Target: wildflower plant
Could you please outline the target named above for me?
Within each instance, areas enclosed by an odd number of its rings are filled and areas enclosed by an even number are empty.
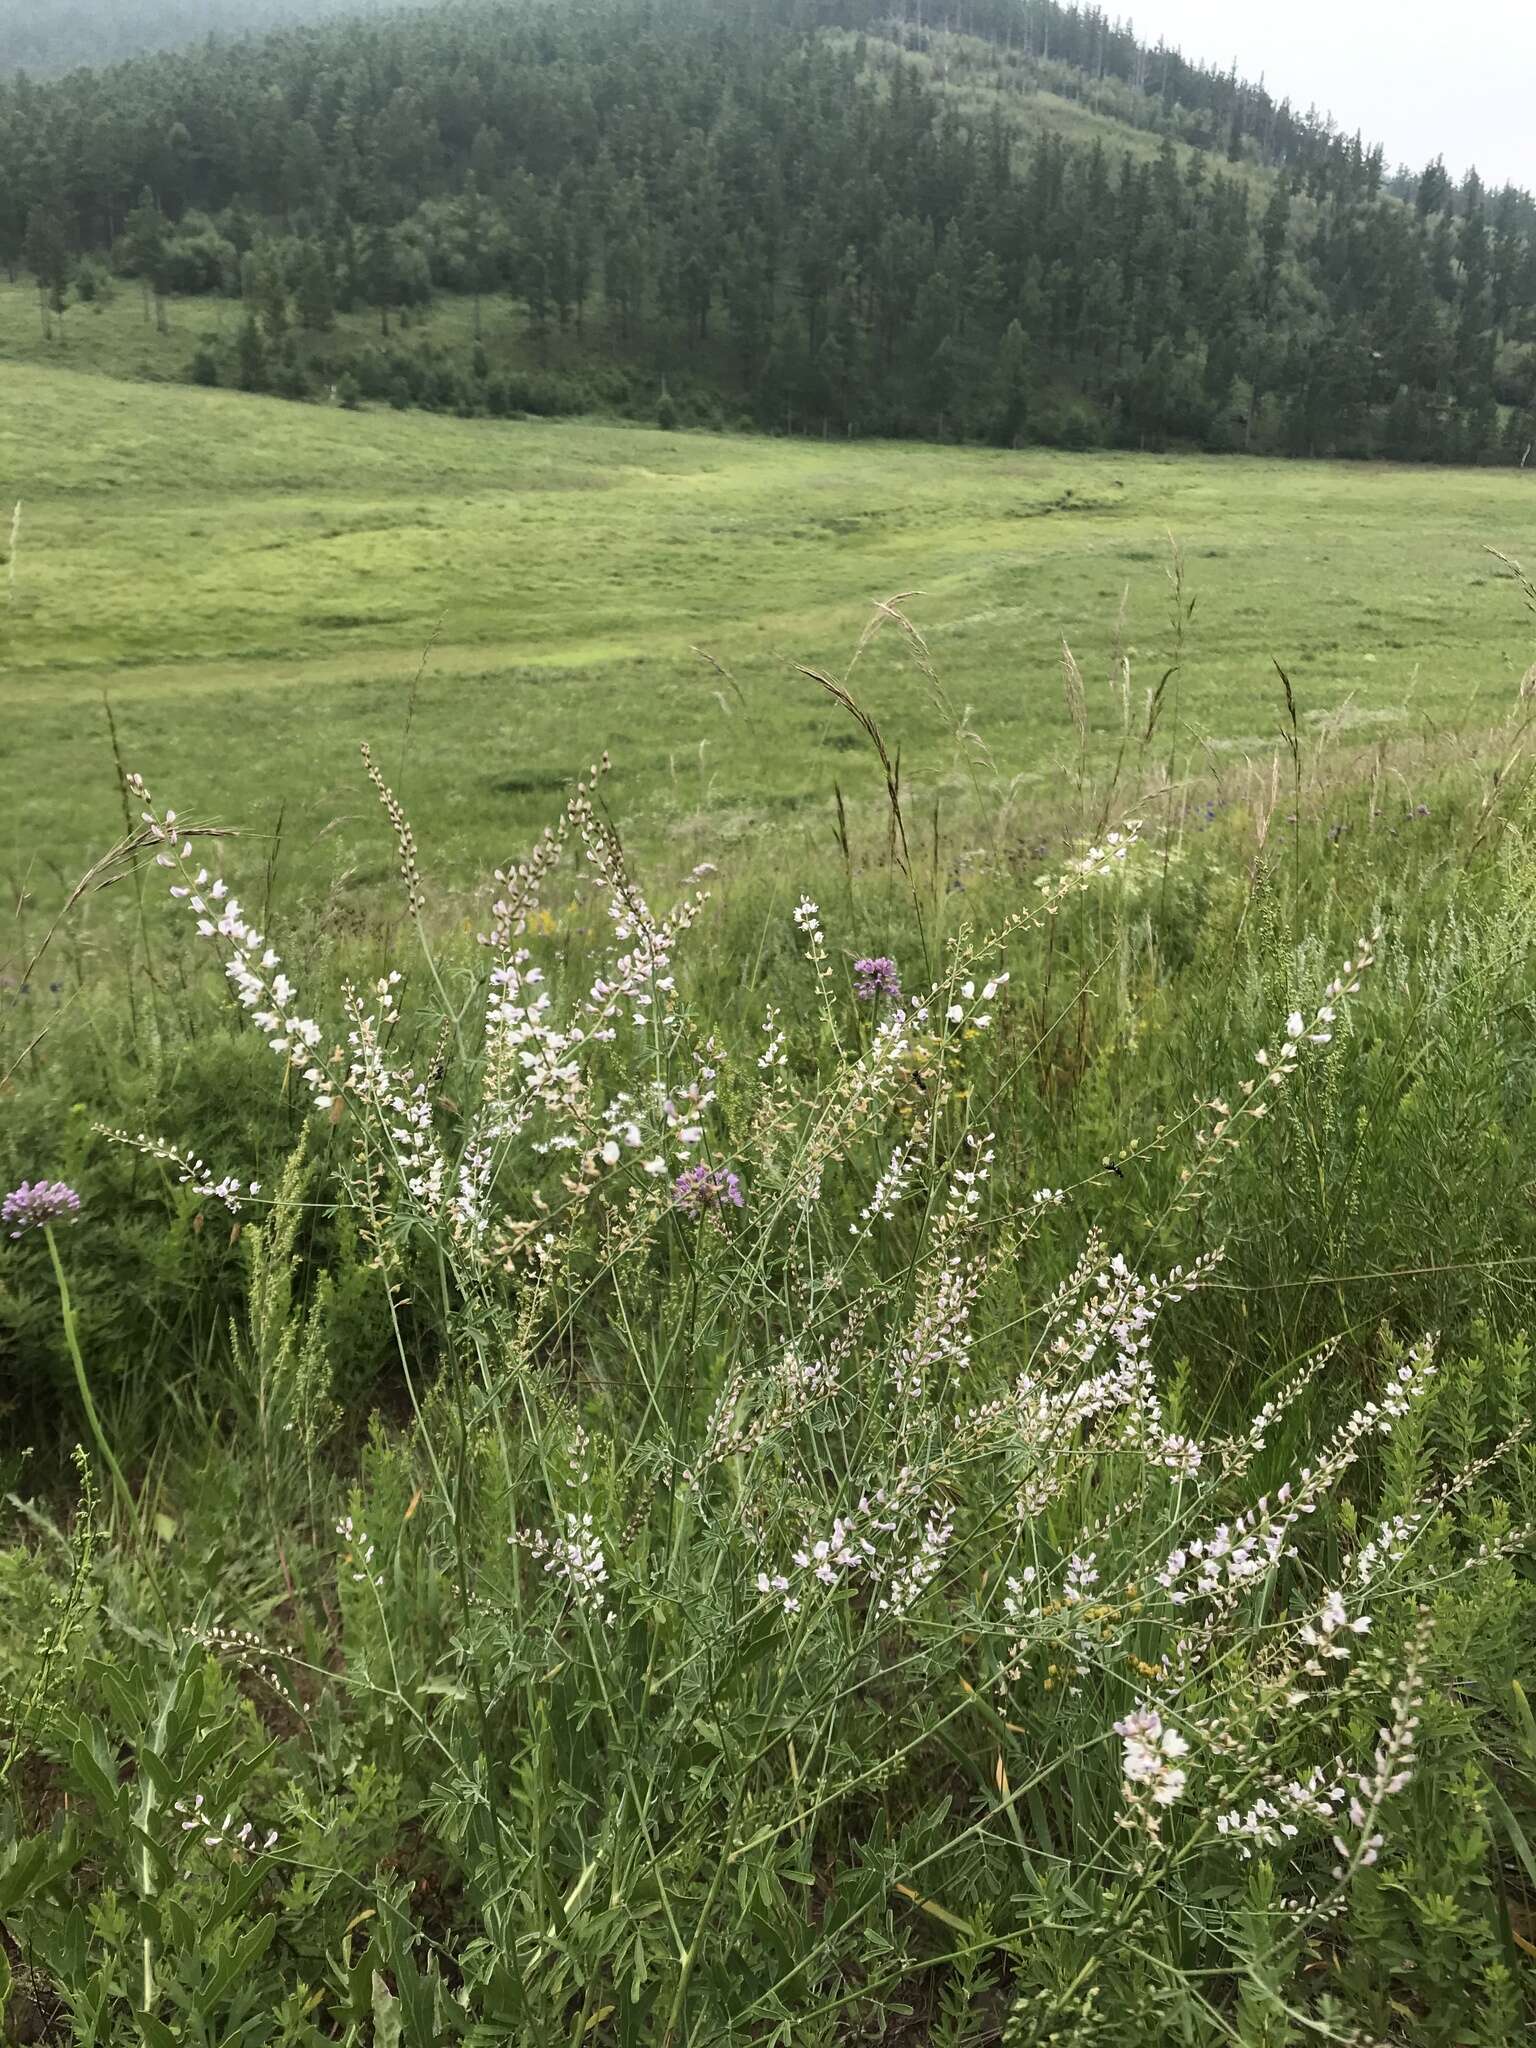
[[[41,1180],[34,1183],[23,1182],[5,1196],[0,1208],[0,1220],[13,1238],[21,1238],[26,1232],[73,1221],[79,1215],[80,1203],[78,1194],[63,1182]]]
[[[853,962],[854,994],[859,1001],[868,1003],[884,998],[899,1000],[901,993],[901,984],[896,962],[887,955],[861,957]]]
[[[1436,1337],[1383,1338],[1356,1398],[1309,1434],[1305,1400],[1342,1355],[1332,1338],[1218,1428],[1170,1368],[1223,1274],[1223,1246],[1201,1236],[1246,1148],[1267,1142],[1366,991],[1384,942],[1372,934],[1278,1011],[1275,1031],[1221,1094],[1204,1089],[1104,1171],[1171,1154],[1170,1198],[1117,1243],[1084,1189],[1022,1178],[988,1075],[1031,1060],[1033,975],[1079,914],[1113,937],[1135,910],[1140,828],[1105,833],[989,928],[961,923],[920,974],[871,953],[841,981],[823,913],[808,896],[783,912],[786,973],[737,1029],[695,995],[687,963],[706,899],[653,908],[597,804],[598,766],[528,858],[494,877],[473,962],[436,955],[410,823],[374,766],[423,956],[311,996],[141,783],[135,788],[161,871],[326,1152],[325,1201],[353,1217],[373,1261],[410,1414],[369,1441],[357,1483],[267,1613],[199,1615],[182,1631],[221,1697],[239,1680],[286,1731],[294,1781],[204,1785],[198,1748],[158,1817],[291,1917],[294,1955],[316,1954],[332,1834],[367,1843],[376,1778],[406,1787],[452,1907],[421,1924],[381,1845],[326,2000],[338,2028],[409,2006],[423,2040],[497,2028],[506,2039],[708,2040],[889,2038],[928,1977],[947,1985],[962,1956],[1010,2041],[1145,2041],[1161,1995],[1148,1944],[1185,1959],[1179,1994],[1190,2040],[1245,2040],[1244,1998],[1315,1999],[1304,1962],[1394,1862],[1424,1751],[1438,1615],[1465,1586],[1507,1586],[1525,1531],[1485,1503],[1511,1446],[1431,1476],[1419,1455],[1446,1380]],[[311,1337],[283,1334],[297,1179],[263,1225],[261,1182],[172,1141],[112,1134],[263,1230],[259,1388],[318,1369]],[[605,939],[585,963],[564,954],[545,899],[574,886]],[[142,1997],[171,2010],[152,1929]]]

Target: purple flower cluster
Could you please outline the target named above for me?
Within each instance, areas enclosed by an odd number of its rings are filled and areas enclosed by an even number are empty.
[[[739,1177],[732,1171],[699,1163],[687,1169],[676,1178],[672,1192],[674,1206],[685,1214],[695,1217],[719,1210],[728,1204],[740,1208],[745,1204]]]
[[[902,994],[896,962],[888,956],[875,956],[858,959],[852,965],[856,977],[855,994],[860,1001],[871,1002],[882,996],[897,999]]]
[[[5,1196],[0,1208],[0,1222],[9,1227],[12,1238],[20,1238],[28,1228],[40,1228],[58,1221],[72,1220],[81,1207],[78,1194],[63,1182],[40,1181],[34,1184],[25,1182]]]

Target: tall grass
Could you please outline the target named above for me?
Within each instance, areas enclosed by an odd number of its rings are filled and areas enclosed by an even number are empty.
[[[395,792],[370,760],[404,879],[405,911],[274,942],[211,863],[222,847],[133,782],[130,831],[105,873],[142,879],[154,1003],[83,991],[37,1032],[17,1003],[8,1165],[76,1184],[82,1209],[7,1243],[1,1309],[12,1363],[0,1902],[8,2028],[17,2039],[621,2043],[1515,2041],[1532,2016],[1536,1731],[1531,1712],[1531,1194],[1536,832],[1513,728],[1408,791],[1294,745],[1290,793],[1259,771],[1245,793],[1136,769],[1094,791],[1083,749],[1062,817],[1094,837],[1037,854],[1008,827],[923,850],[896,756],[859,703],[850,674],[821,681],[881,748],[888,816],[847,821],[836,875],[695,873],[657,910],[606,816],[601,766],[455,933]],[[82,1453],[74,1386],[87,1386],[121,1486],[108,1493]],[[959,719],[986,819],[1000,795]],[[1159,704],[1124,729],[1150,760]]]

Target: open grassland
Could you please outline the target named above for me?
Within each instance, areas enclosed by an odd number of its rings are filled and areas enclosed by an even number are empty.
[[[1536,805],[1527,588],[1483,550],[1531,555],[1532,484],[1519,476],[825,445],[326,409],[7,363],[0,475],[24,508],[1,588],[0,787],[16,916],[0,990],[0,1776],[0,2039],[20,2043],[791,2048],[1301,2048],[1318,2040],[1513,2048],[1536,2018],[1535,1455]],[[927,655],[889,618],[848,677],[888,748],[796,664],[842,678],[875,598],[916,591]],[[366,736],[418,835],[360,774]],[[123,835],[55,929],[68,881]],[[567,789],[604,746],[614,771]]]
[[[30,289],[0,285],[0,865],[13,912],[0,945],[0,2048],[1517,2048],[1536,2027],[1536,593],[1536,474],[959,448],[454,415],[595,401],[692,425],[739,387],[720,332],[678,363],[615,351],[605,311],[541,345],[520,303],[443,297],[392,332],[410,360],[375,378],[376,314],[289,339],[287,389],[391,390],[437,411],[286,402],[188,382],[234,375],[235,301],[150,301],[93,269],[96,299],[47,319]],[[909,61],[965,117],[1158,156],[1139,93],[933,32]],[[1298,194],[1294,254],[1339,215]],[[624,125],[662,105],[649,59]],[[1259,209],[1275,173],[1232,165]]]
[[[43,970],[63,993],[4,996],[4,1179],[67,1183],[13,1199],[0,1274],[5,1540],[0,1552],[0,1991],[17,2041],[409,2044],[954,2048],[1300,2048],[1321,2036],[1424,2048],[1515,2048],[1536,2014],[1533,1452],[1536,830],[1527,769],[1494,784],[1485,758],[1434,783],[1424,823],[1333,836],[1311,800],[1298,827],[1244,810],[1028,874],[992,858],[959,891],[864,842],[845,871],[782,839],[756,864],[726,854],[700,911],[658,919],[581,794],[566,851],[501,889],[503,939],[481,951],[395,905],[359,922],[307,918],[283,886],[260,915],[297,987],[251,945],[238,1012],[221,971],[240,938],[194,935],[205,860],[254,906],[266,895],[260,848],[163,835],[128,855],[145,907],[119,958],[80,956],[72,919]]]
[[[495,857],[600,743],[615,751],[614,811],[646,844],[693,832],[707,809],[715,837],[822,817],[836,779],[853,800],[876,785],[840,714],[795,669],[802,662],[840,673],[875,600],[905,592],[945,690],[936,694],[889,633],[859,667],[859,690],[902,752],[912,802],[953,804],[972,786],[955,725],[969,723],[1025,806],[1050,796],[1075,735],[1059,677],[1063,636],[1082,662],[1091,745],[1114,745],[1126,719],[1111,660],[1120,647],[1130,663],[1130,726],[1142,728],[1146,695],[1177,661],[1159,752],[1241,781],[1249,757],[1269,758],[1283,707],[1274,660],[1290,673],[1303,724],[1356,744],[1484,723],[1508,703],[1534,650],[1516,586],[1484,549],[1536,554],[1536,482],[1515,474],[778,441],[569,423],[493,422],[316,407],[8,363],[0,420],[0,491],[23,507],[0,618],[0,788],[11,864],[59,863],[110,831],[119,811],[102,703],[108,696],[125,751],[241,825],[269,823],[280,791],[294,843],[307,847],[353,805],[355,743],[368,735],[395,761],[410,718],[407,792],[453,873]],[[1172,623],[1171,549],[1182,557],[1182,629]]]

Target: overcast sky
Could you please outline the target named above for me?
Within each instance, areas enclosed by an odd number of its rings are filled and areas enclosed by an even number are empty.
[[[1154,45],[1161,37],[1191,58],[1226,68],[1235,56],[1239,74],[1256,80],[1262,73],[1273,94],[1332,113],[1342,128],[1384,145],[1389,170],[1404,161],[1417,169],[1438,153],[1457,178],[1473,163],[1489,184],[1510,182],[1536,190],[1536,7],[1531,0],[1461,0],[1460,6],[1428,5],[1422,0],[1133,0],[1127,7],[1139,38]]]

